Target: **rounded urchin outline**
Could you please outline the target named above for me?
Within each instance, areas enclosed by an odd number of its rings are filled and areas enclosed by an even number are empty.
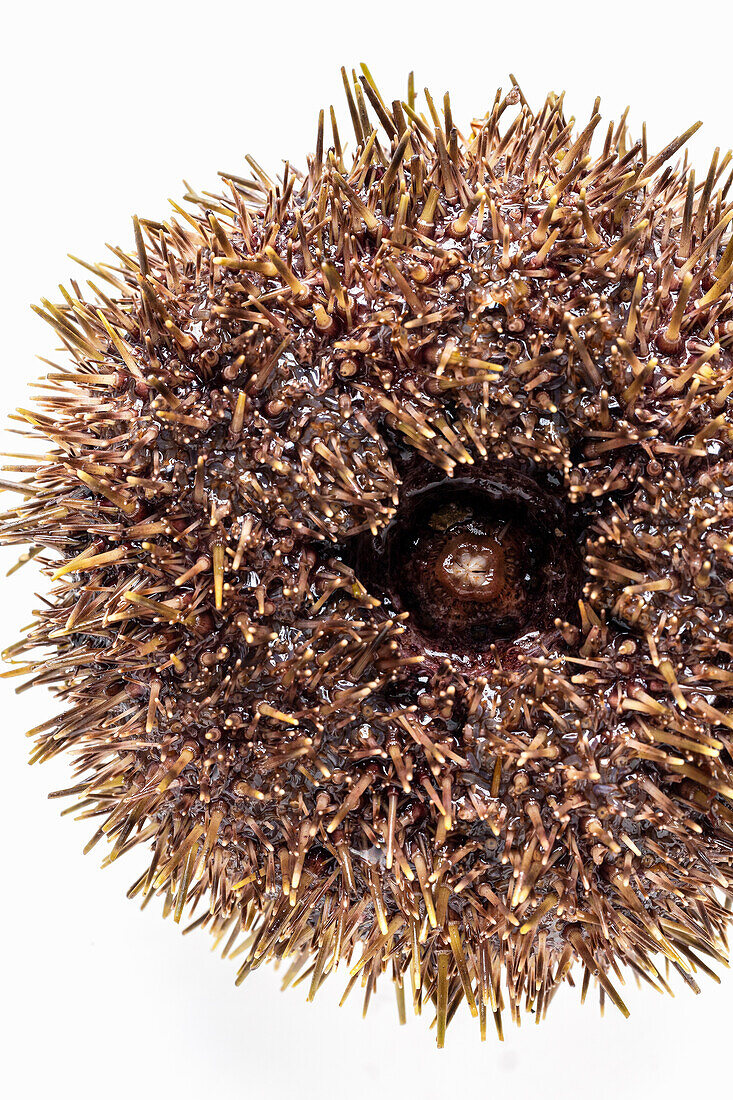
[[[83,815],[105,818],[89,846],[107,836],[111,859],[140,844],[152,845],[152,862],[129,892],[146,900],[159,893],[177,922],[187,906],[206,910],[194,919],[244,956],[238,981],[267,958],[288,959],[287,982],[309,980],[310,996],[343,958],[369,998],[381,973],[391,970],[400,1006],[435,1004],[438,1042],[462,999],[481,1022],[526,1008],[541,1015],[576,963],[622,1011],[618,963],[657,988],[667,985],[654,960],[660,954],[693,986],[706,956],[721,960],[732,882],[729,748],[731,543],[730,444],[733,248],[726,159],[715,156],[703,182],[674,158],[696,126],[654,156],[619,123],[591,156],[599,110],[578,133],[554,93],[535,114],[515,86],[462,136],[453,125],[449,98],[419,114],[413,92],[387,106],[366,67],[344,82],[356,147],[349,158],[332,110],[332,146],[326,152],[323,111],[309,171],[272,181],[250,157],[251,178],[226,174],[224,195],[190,194],[168,223],[134,219],[136,253],[114,249],[115,263],[90,265],[91,300],[74,284],[62,303],[39,307],[73,360],[48,377],[53,392],[19,417],[54,449],[18,486],[26,502],[3,517],[2,541],[29,544],[58,587],[24,638],[7,652],[71,706],[38,731],[34,760],[73,750]],[[587,581],[577,622],[560,621],[513,661],[494,648],[485,666],[414,653],[409,622],[367,591],[337,552],[344,539],[389,525],[400,503],[399,446],[411,448],[450,482],[489,462],[550,472],[571,506],[598,512],[585,546]],[[414,703],[399,696],[418,664],[425,677]],[[247,698],[229,712],[224,704],[236,690]],[[30,655],[40,646],[52,651],[37,665]]]

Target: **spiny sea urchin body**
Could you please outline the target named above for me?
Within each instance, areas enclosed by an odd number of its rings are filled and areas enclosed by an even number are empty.
[[[560,982],[592,976],[621,1011],[620,964],[655,987],[666,987],[661,958],[693,985],[706,957],[720,960],[733,889],[733,616],[733,298],[733,205],[718,154],[701,182],[676,155],[693,129],[655,156],[628,138],[624,120],[597,141],[598,112],[577,132],[554,94],[535,113],[515,87],[461,136],[446,105],[418,114],[413,95],[387,106],[367,71],[345,83],[356,147],[348,156],[332,112],[333,144],[326,152],[323,119],[307,174],[226,176],[223,196],[189,194],[170,222],[135,221],[136,250],[90,268],[90,299],[79,288],[42,309],[74,361],[54,372],[39,410],[20,415],[51,452],[26,468],[25,503],[4,515],[3,541],[30,544],[54,579],[52,596],[13,653],[47,684],[65,700],[64,713],[38,730],[37,760],[68,750],[77,755],[75,793],[117,855],[143,844],[153,855],[131,895],[163,895],[177,922],[185,911],[241,955],[241,978],[266,959],[285,959],[287,981],[306,979],[312,994],[344,958],[368,999],[384,970],[395,980],[399,1006],[435,1004],[439,1042],[462,998],[481,1022],[526,1008],[542,1016]]]

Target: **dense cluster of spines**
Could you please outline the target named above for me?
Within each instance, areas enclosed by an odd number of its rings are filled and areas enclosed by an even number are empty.
[[[525,1007],[541,1018],[558,986],[581,972],[621,1009],[621,964],[658,989],[668,987],[660,956],[690,983],[723,955],[733,885],[732,552],[733,237],[728,156],[716,154],[702,183],[676,155],[695,127],[654,157],[627,136],[625,117],[600,139],[598,106],[578,133],[555,94],[535,114],[515,86],[462,136],[453,124],[449,99],[419,114],[413,92],[388,106],[366,70],[344,81],[356,146],[349,156],[331,110],[332,146],[327,151],[322,112],[316,150],[304,176],[290,168],[274,183],[250,157],[251,179],[226,174],[223,195],[189,193],[168,223],[135,219],[135,252],[114,251],[114,264],[88,265],[90,296],[74,282],[61,303],[41,305],[73,362],[51,370],[37,408],[17,416],[47,450],[17,466],[24,502],[3,518],[3,541],[28,544],[55,581],[54,594],[10,655],[31,679],[54,687],[67,709],[36,731],[35,760],[73,750],[80,810],[112,844],[109,860],[140,844],[152,848],[151,863],[129,892],[146,900],[159,893],[177,922],[187,909],[241,962],[240,978],[268,958],[285,960],[285,984],[306,981],[312,995],[342,959],[368,999],[384,970],[393,975],[400,1009],[435,1005],[438,1042],[462,999],[482,1022]],[[542,478],[582,520],[584,585],[577,616],[474,655],[424,651],[408,617],[369,590],[350,563],[351,541],[383,530],[398,513],[403,469],[417,456],[449,482],[492,464]]]

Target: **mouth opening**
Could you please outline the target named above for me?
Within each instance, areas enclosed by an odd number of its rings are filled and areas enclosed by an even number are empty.
[[[447,478],[422,463],[404,478],[398,511],[390,524],[376,536],[360,534],[350,556],[359,579],[399,612],[408,611],[413,629],[434,649],[460,654],[476,653],[497,642],[511,643],[529,632],[551,631],[557,619],[573,618],[582,586],[582,567],[574,516],[569,513],[561,493],[510,467],[473,469],[470,476]]]

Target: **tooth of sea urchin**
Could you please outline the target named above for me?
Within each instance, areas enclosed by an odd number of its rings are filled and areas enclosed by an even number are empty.
[[[729,158],[716,156],[700,181],[678,153],[695,126],[655,156],[629,138],[624,120],[603,130],[597,110],[579,131],[566,121],[562,97],[552,95],[534,112],[516,87],[459,134],[448,103],[419,112],[413,92],[388,106],[365,68],[344,81],[354,139],[347,144],[332,113],[330,149],[321,112],[316,151],[304,176],[288,166],[276,183],[250,158],[251,178],[225,174],[221,196],[190,194],[169,221],[134,220],[135,249],[88,268],[89,285],[39,309],[67,350],[34,411],[18,415],[47,454],[19,467],[22,503],[2,517],[3,542],[28,545],[54,583],[50,596],[10,657],[63,700],[63,713],[37,729],[34,760],[69,751],[76,762],[71,794],[112,846],[108,860],[141,845],[151,857],[129,896],[162,896],[164,911],[207,928],[240,957],[239,981],[266,959],[284,960],[286,984],[305,980],[311,997],[342,960],[368,1001],[381,973],[390,972],[400,1008],[435,1006],[438,1044],[462,999],[481,1024],[528,1009],[541,1018],[562,981],[591,982],[623,1012],[620,966],[656,988],[666,987],[661,958],[689,983],[723,956],[733,887],[733,779],[731,775],[733,267]]]

